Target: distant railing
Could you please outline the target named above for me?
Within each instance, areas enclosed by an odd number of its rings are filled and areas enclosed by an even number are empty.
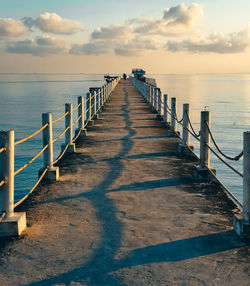
[[[120,76],[112,80],[101,87],[93,89],[91,93],[78,97],[78,104],[74,109],[71,103],[65,103],[65,113],[61,116],[53,121],[51,112],[42,114],[42,127],[38,130],[30,135],[18,141],[14,142],[14,131],[0,131],[0,223],[13,216],[15,207],[21,204],[34,190],[43,178],[49,181],[57,181],[59,174],[59,168],[54,166],[63,156],[66,152],[75,152],[75,142],[78,137],[85,134],[86,125],[91,125],[96,118],[101,109],[109,99],[113,90],[120,79]],[[27,194],[21,200],[14,204],[14,177],[35,161],[43,153],[43,167],[39,172],[39,179]],[[43,148],[30,160],[21,167],[14,171],[14,150],[16,146],[25,142],[41,132],[43,132]],[[53,144],[60,139],[65,134],[65,143],[62,145],[60,154],[56,160],[54,160],[53,149]],[[65,118],[65,129],[55,138],[53,138],[53,126],[64,118]],[[78,118],[73,122],[72,120],[73,116],[73,112],[78,110]],[[78,127],[75,131],[75,135],[73,138],[73,129],[75,124],[78,123]]]
[[[200,142],[200,155],[199,157],[200,165],[197,169],[197,175],[203,175],[208,173],[221,184],[228,195],[243,211],[243,219],[237,220],[236,218],[234,222],[235,224],[236,232],[242,236],[242,234],[246,225],[250,227],[250,132],[244,132],[243,137],[243,150],[237,155],[232,157],[227,155],[221,150],[216,141],[210,127],[210,112],[206,110],[201,112],[200,131],[198,132],[195,131],[189,116],[189,104],[183,104],[183,116],[180,120],[177,118],[176,105],[176,97],[171,97],[171,109],[168,105],[168,95],[165,93],[163,97],[159,88],[148,84],[133,77],[130,77],[130,81],[140,94],[142,95],[153,111],[157,112],[157,117],[170,127],[169,136],[177,136],[181,138],[181,143],[179,146],[179,152],[182,152],[188,149],[188,150],[192,151],[190,144],[190,135],[192,135],[196,140]],[[218,178],[215,173],[215,171],[210,165],[210,151],[222,162],[234,172],[238,175],[243,178],[243,203],[236,198],[232,193]],[[243,155],[243,174],[226,161],[225,159],[235,161],[239,160]],[[177,123],[182,126],[182,139],[177,131]],[[216,150],[210,147],[210,138],[214,145]],[[168,120],[168,115],[170,115],[170,123]]]

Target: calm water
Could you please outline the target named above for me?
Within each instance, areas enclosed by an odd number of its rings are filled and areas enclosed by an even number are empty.
[[[177,97],[178,118],[182,118],[182,103],[190,103],[191,119],[195,128],[199,131],[200,112],[206,105],[211,112],[211,128],[218,143],[224,151],[230,155],[237,155],[242,149],[242,132],[249,130],[250,118],[250,75],[149,75],[156,80],[163,93],[168,93],[170,97]],[[21,139],[38,129],[41,125],[41,114],[45,112],[53,112],[53,119],[57,118],[64,113],[64,103],[71,102],[74,108],[77,104],[77,97],[87,92],[90,87],[97,87],[103,85],[103,75],[73,74],[0,74],[0,129],[15,129],[15,140]],[[15,200],[19,199],[36,183],[38,170],[42,165],[42,155],[30,166],[15,177]],[[217,170],[217,175],[238,198],[242,201],[242,179],[212,156],[211,163]],[[36,154],[41,148],[41,133],[27,142],[17,146],[15,150],[15,169],[19,168]],[[64,129],[64,120],[56,124],[54,131],[54,138]],[[55,144],[55,158],[60,153],[60,146],[63,142],[64,137]],[[199,144],[191,137],[191,142],[195,148],[195,152],[199,154]],[[242,171],[242,159],[238,162],[232,162],[238,170]]]
[[[206,109],[211,112],[211,129],[218,144],[225,153],[231,156],[239,154],[243,148],[243,132],[250,130],[250,75],[222,75],[215,74],[211,75],[150,75],[157,80],[157,85],[161,88],[162,92],[169,94],[169,97],[177,97],[178,118],[182,119],[182,107],[183,103],[190,103],[190,118],[197,133],[200,129],[200,111]],[[211,153],[211,165],[217,170],[217,175],[226,186],[242,201],[242,178],[232,171]],[[238,162],[230,161],[229,163],[242,172],[242,158]],[[195,147],[194,151],[199,155],[199,142],[191,137],[191,143]],[[182,131],[181,126],[179,125],[177,130]]]
[[[65,103],[72,103],[73,107],[77,106],[77,97],[84,94],[89,91],[89,87],[96,87],[104,85],[103,75],[81,74],[0,74],[0,130],[5,129],[11,129],[15,130],[15,141],[21,139],[34,132],[42,126],[41,119],[41,113],[52,112],[53,120],[61,116],[65,111]],[[23,197],[35,183],[38,177],[38,171],[42,166],[42,156],[41,156],[15,177],[15,199],[16,201]],[[15,169],[17,169],[28,161],[41,150],[42,144],[42,133],[26,142],[16,146],[15,151]],[[64,128],[64,119],[55,124],[53,137],[55,137],[61,133]],[[55,159],[59,155],[61,146],[64,140],[64,136],[54,144]],[[74,121],[77,117],[77,112],[74,112]]]

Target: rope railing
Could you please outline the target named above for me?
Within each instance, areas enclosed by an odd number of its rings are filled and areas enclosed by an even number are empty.
[[[200,168],[201,170],[205,168],[207,169],[217,178],[212,169],[210,171],[210,163],[209,165],[210,158],[208,154],[211,151],[216,157],[218,159],[236,174],[243,178],[244,174],[231,165],[225,159],[237,161],[244,155],[242,150],[238,155],[234,156],[230,156],[224,153],[218,145],[210,128],[210,126],[206,120],[200,122],[205,122],[205,127],[201,126],[201,130],[198,132],[196,132],[189,115],[189,106],[188,104],[183,105],[183,118],[179,120],[176,113],[175,104],[175,98],[172,98],[171,102],[174,108],[174,111],[169,108],[167,101],[163,102],[162,97],[158,95],[155,91],[155,87],[146,88],[145,83],[141,81],[131,77],[131,81],[139,93],[141,93],[150,106],[162,116],[162,112],[164,111],[164,118],[160,118],[167,122],[167,114],[171,115],[172,119],[174,118],[173,122],[177,122],[183,126],[183,133],[182,144],[180,144],[182,147],[189,143],[189,138],[186,134],[189,134],[193,137],[200,142]],[[224,188],[229,195],[238,205],[242,207],[242,204],[226,187]],[[172,120],[171,121],[171,129],[170,136],[175,136],[176,131],[175,126],[176,123],[174,123],[172,128]],[[209,136],[217,151],[214,150],[209,144]],[[208,116],[208,120],[210,115],[202,115],[202,113],[209,113],[209,111],[202,111],[200,116]],[[193,151],[190,145],[186,145],[189,150]],[[184,129],[185,133],[185,141],[184,138]],[[208,132],[204,131],[204,127]],[[173,134],[172,130],[175,132]],[[182,150],[181,148],[178,150]]]
[[[59,134],[59,135],[51,142],[54,143],[60,139],[69,129],[69,127],[67,127],[64,131]]]
[[[243,174],[235,168],[232,166],[222,158],[207,144],[206,143],[207,149],[208,147],[210,151],[220,160],[233,171],[240,176],[243,177]]]
[[[1,153],[7,150],[4,146],[3,148],[0,148],[0,153]]]
[[[0,215],[0,222],[1,224],[3,220],[6,216],[6,212],[4,211],[2,211]]]
[[[33,162],[47,149],[49,145],[48,144],[40,150],[33,158],[17,170],[14,172],[14,176],[15,176],[25,169],[27,167]]]
[[[32,194],[35,189],[42,180],[47,172],[48,170],[48,168],[46,168],[41,175],[37,181],[28,193],[28,195],[27,193],[24,197],[14,204],[14,208],[16,208],[18,206],[25,200],[31,195],[29,194]]]
[[[74,126],[82,117],[82,115],[80,115],[73,123]]]
[[[73,110],[73,112],[78,109],[81,105],[81,103],[80,103],[74,108],[73,108],[72,112]]]
[[[57,164],[60,159],[61,161],[62,156],[63,157],[67,150],[69,146],[69,144],[67,144],[64,149],[61,153],[57,158],[57,159],[53,161],[53,165]]]
[[[40,129],[28,136],[20,140],[15,142],[14,145],[15,146],[19,145],[20,144],[25,142],[33,137],[38,134],[48,126],[48,124],[45,124],[45,125],[40,128]]]
[[[2,179],[4,180],[0,181],[0,187],[1,187],[8,182],[7,181],[6,179]]]
[[[54,124],[58,122],[64,118],[70,113],[68,112],[65,113],[57,119],[53,121],[52,120],[52,124]]]
[[[243,155],[243,151],[242,151],[237,155],[233,157],[231,157],[225,154],[219,147],[215,140],[210,128],[207,123],[206,121],[205,124],[211,137],[212,142],[213,140],[214,145],[220,154],[224,157],[229,160],[236,161],[238,161]]]
[[[94,117],[96,112],[100,110],[103,105],[108,101],[114,88],[118,82],[120,78],[117,78],[102,87],[102,91],[93,94],[87,93],[86,97],[80,96],[78,98],[78,105],[72,109],[72,104],[68,103],[65,104],[65,108],[66,112],[58,118],[52,121],[52,113],[46,113],[42,114],[42,118],[43,126],[35,132],[24,138],[15,142],[14,141],[14,131],[0,131],[0,154],[7,151],[6,156],[0,156],[1,165],[5,169],[2,174],[4,174],[0,180],[0,200],[3,193],[8,192],[14,193],[14,184],[10,184],[19,173],[29,166],[44,152],[43,165],[44,166],[39,172],[39,178],[30,190],[24,197],[14,204],[12,200],[8,202],[5,200],[0,206],[0,221],[2,221],[1,214],[5,213],[5,210],[13,209],[22,203],[36,188],[43,179],[56,181],[59,175],[59,167],[53,166],[62,159],[66,152],[75,152],[75,142],[84,131],[83,135],[86,135],[85,128]],[[13,172],[8,170],[14,170],[14,152],[15,146],[27,141],[36,135],[41,132],[43,132],[43,147],[35,156],[22,166]],[[62,144],[62,150],[57,159],[53,161],[53,144],[59,140],[65,134],[65,144]],[[53,139],[53,125],[63,119],[65,117],[65,128],[57,137]],[[75,130],[76,134],[74,138],[72,138],[73,128],[77,122],[79,127]],[[73,122],[73,112],[78,110],[78,116]],[[4,166],[11,166],[11,168],[4,167]],[[6,196],[11,198],[11,194]],[[9,211],[7,211],[7,218],[9,214]],[[89,116],[85,116],[88,112]],[[88,102],[92,104],[87,105]]]
[[[160,107],[164,109],[162,110],[164,110],[170,115],[172,115],[171,109],[167,106],[169,105],[165,105],[168,107],[166,109],[164,103],[161,98],[159,98],[160,102]],[[183,119],[183,118],[179,120],[176,113],[173,114],[173,115],[175,119],[177,122],[178,123],[181,125],[182,125]]]
[[[195,137],[198,137],[196,138],[200,137],[200,130],[197,134],[195,131],[193,127],[192,123],[188,114],[187,113],[187,118],[192,131],[194,133]]]

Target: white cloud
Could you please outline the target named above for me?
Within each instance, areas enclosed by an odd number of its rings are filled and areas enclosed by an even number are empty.
[[[140,56],[145,54],[149,51],[157,50],[159,46],[158,45],[158,44],[151,40],[140,39],[136,38],[138,39],[133,39],[133,40],[124,45],[117,45],[115,49],[115,51],[116,55],[123,56]]]
[[[30,28],[35,27],[39,28],[41,31],[49,33],[69,35],[75,33],[75,32],[83,30],[83,28],[82,23],[78,21],[74,21],[66,19],[61,18],[60,16],[55,13],[50,13],[46,12],[38,17],[37,19],[34,19],[30,17],[26,17],[22,19],[24,24],[25,25]]]
[[[193,3],[188,8],[183,4],[173,7],[164,10],[164,16],[160,19],[145,19],[137,21],[138,26],[136,27],[135,32],[144,35],[156,35],[171,36],[182,35],[193,31],[199,24],[203,16],[203,12],[201,7],[197,4]]]
[[[10,18],[0,18],[0,37],[13,37],[18,36],[26,32],[27,30],[27,28],[22,24],[24,23],[20,22],[14,20]]]
[[[195,25],[200,21],[203,16],[203,12],[201,8],[198,4],[194,3],[188,7],[188,8],[183,4],[173,7],[164,10],[164,14],[163,18],[166,22],[167,20],[167,25],[172,26],[183,25],[187,26],[191,26]]]
[[[245,51],[246,48],[250,46],[250,26],[245,29],[237,33],[224,34],[222,33],[212,33],[206,37],[205,35],[202,39],[191,40],[193,39],[181,41],[169,41],[166,46],[167,50],[174,52],[181,51],[185,51],[197,53],[201,53],[208,52],[224,54],[227,53],[239,53]]]
[[[43,37],[38,37],[35,39],[28,39],[21,41],[9,42],[6,47],[6,51],[9,53],[24,54],[31,54],[35,56],[45,56],[53,54],[65,53],[68,51],[68,47],[63,42],[51,37],[47,36],[41,36]]]
[[[112,25],[109,27],[99,27],[91,34],[91,38],[94,40],[99,39],[122,39],[124,40],[132,38],[132,29],[130,26]]]
[[[112,49],[112,43],[107,41],[95,41],[91,42],[83,44],[76,44],[71,47],[70,52],[71,54],[78,55],[84,54],[87,55],[98,55],[107,53],[111,51]]]

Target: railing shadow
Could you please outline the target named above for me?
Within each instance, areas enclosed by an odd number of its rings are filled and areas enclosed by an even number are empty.
[[[240,238],[234,231],[224,231],[221,232],[179,240],[146,247],[138,249],[133,250],[125,259],[117,261],[115,266],[116,270],[129,267],[137,266],[145,264],[165,262],[176,262],[199,257],[216,253],[238,248],[245,246],[245,244]]]

